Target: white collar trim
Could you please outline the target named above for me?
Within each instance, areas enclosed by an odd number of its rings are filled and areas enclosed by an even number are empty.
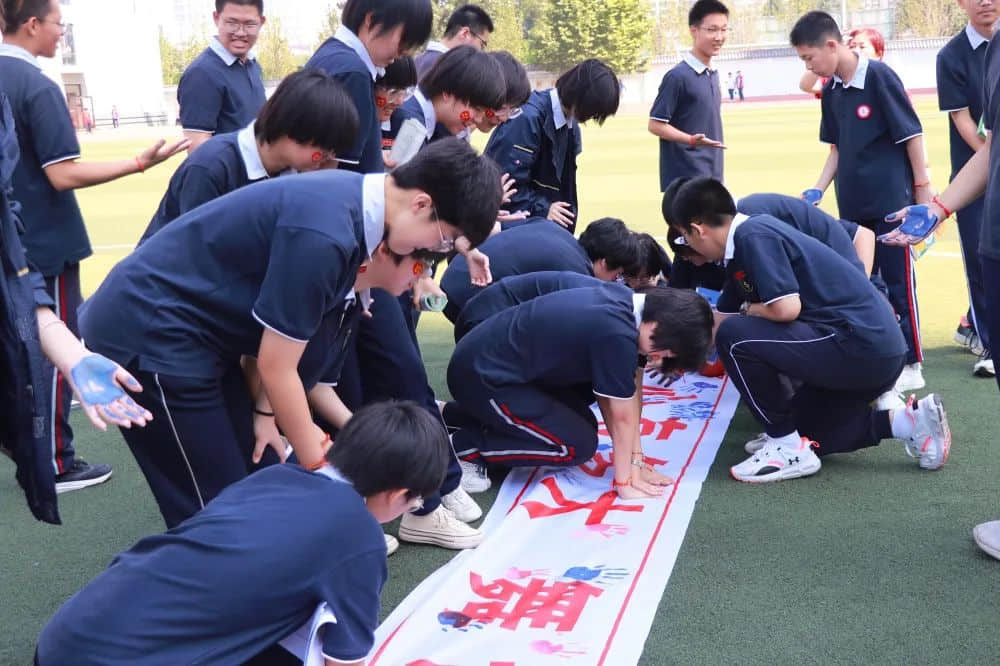
[[[254,127],[254,123],[252,123],[238,132],[237,139],[237,143],[240,154],[244,162],[248,179],[251,181],[261,180],[269,177],[268,173],[263,165],[255,135]]]
[[[37,58],[21,47],[16,45],[0,43],[0,56],[9,57],[19,59],[29,63],[41,70],[41,66]]]
[[[852,87],[863,90],[865,86],[865,81],[869,64],[869,58],[862,54],[858,53],[858,61],[856,70],[851,80],[845,84],[841,78],[835,74],[833,77],[835,85],[839,83],[844,89]]]
[[[733,259],[735,251],[735,243],[734,238],[736,229],[750,217],[741,213],[737,213],[734,217],[729,230],[727,238],[724,259],[724,264],[727,263]]]
[[[972,49],[975,51],[981,45],[990,41],[991,40],[981,35],[970,23],[965,27],[965,33]]]
[[[427,43],[426,51],[432,51],[442,53],[447,53],[450,49],[446,45],[439,41],[435,40],[432,40]]]
[[[363,176],[362,188],[363,192],[363,219],[364,234],[367,256],[371,257],[376,247],[382,240],[385,230],[385,174],[368,174]]]
[[[557,89],[553,87],[550,91],[550,97],[553,113],[553,118],[556,131],[567,125],[572,128],[574,122],[572,118],[567,118],[563,109],[558,93]]]
[[[373,62],[367,49],[354,32],[342,25],[340,25],[334,35],[334,38],[350,47],[358,55],[365,65],[372,77],[373,81],[379,76],[384,74],[384,68],[377,67]]]
[[[696,57],[692,52],[688,51],[683,55],[683,61],[687,64],[694,70],[696,74],[700,75],[707,70],[711,72],[715,71]]]
[[[642,316],[645,305],[646,295],[637,293],[633,295],[633,310],[637,331],[642,323]]]

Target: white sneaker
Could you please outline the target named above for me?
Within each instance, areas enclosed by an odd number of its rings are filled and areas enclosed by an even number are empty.
[[[459,460],[462,471],[461,488],[468,493],[475,494],[487,491],[491,486],[491,480],[488,475],[485,467],[472,462]]]
[[[895,391],[903,393],[920,389],[927,386],[922,374],[922,364],[920,363],[905,365],[895,385]]]
[[[817,444],[803,437],[797,447],[788,447],[769,439],[758,451],[745,461],[730,468],[731,476],[736,480],[748,483],[767,483],[809,476],[819,471],[821,467],[821,462],[812,449]]]
[[[760,450],[765,445],[768,440],[766,433],[760,433],[753,439],[745,443],[744,448],[748,454],[753,454]]]
[[[448,509],[442,505],[429,514],[423,516],[407,513],[403,515],[397,537],[405,542],[428,544],[458,550],[474,548],[482,542],[484,536],[481,531],[462,522]]]
[[[876,411],[886,411],[904,409],[906,405],[903,395],[893,387],[881,395],[875,402],[874,407]]]
[[[442,504],[456,516],[462,522],[469,523],[477,520],[482,517],[483,513],[481,508],[469,494],[461,486],[450,493],[441,497]]]
[[[996,376],[993,359],[992,360],[990,352],[984,352],[978,361],[973,365],[973,374],[978,377],[984,377],[991,378]]]
[[[951,434],[943,404],[937,394],[929,394],[917,402],[914,395],[908,400],[907,413],[913,425],[913,435],[904,442],[906,453],[912,457],[919,458],[919,465],[922,469],[936,470],[942,467],[948,460],[951,443]]]
[[[973,529],[973,537],[978,546],[985,552],[996,559],[1000,559],[1000,520],[980,524]]]
[[[391,555],[397,551],[399,547],[399,543],[397,539],[391,535],[385,533],[385,541],[387,552],[387,556]]]

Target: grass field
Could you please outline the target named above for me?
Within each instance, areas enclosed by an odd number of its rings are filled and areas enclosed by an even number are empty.
[[[1000,517],[1000,490],[995,459],[996,384],[970,377],[972,358],[949,341],[967,301],[956,233],[949,227],[933,251],[918,264],[928,386],[944,395],[956,441],[948,467],[938,473],[921,472],[896,443],[827,460],[821,473],[811,479],[759,488],[729,481],[726,467],[743,458],[742,443],[757,430],[745,410],[739,410],[704,489],[647,644],[642,664],[797,663],[959,664],[998,663],[1000,651],[1000,564],[979,553],[968,535],[975,522]],[[8,461],[0,462],[0,609],[0,664],[28,664],[37,631],[60,603],[105,566],[116,551],[163,527],[148,489],[118,433],[101,434],[84,426],[76,413],[78,449],[88,460],[113,463],[116,476],[102,487],[61,496],[62,528],[35,523],[25,506]],[[818,103],[799,104],[725,106],[727,182],[736,194],[763,191],[796,193],[813,184],[826,153],[817,141]],[[583,220],[609,215],[623,218],[630,226],[663,236],[657,181],[657,150],[640,114],[611,119],[603,128],[586,128],[579,178]],[[82,267],[87,294],[138,239],[164,190],[171,167],[164,167],[79,194],[96,252]],[[390,579],[382,599],[386,614],[424,577],[449,558],[447,551],[405,544],[390,561]],[[443,372],[451,349],[449,330],[441,317],[421,318],[422,347],[434,388],[444,395]],[[942,187],[948,175],[946,123],[929,99],[916,100],[928,137],[935,185]],[[91,141],[83,147],[86,159],[109,159],[132,155],[147,141]]]

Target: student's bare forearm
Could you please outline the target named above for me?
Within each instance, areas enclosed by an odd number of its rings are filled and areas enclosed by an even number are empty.
[[[984,143],[984,139],[979,135],[977,123],[972,117],[968,108],[950,112],[949,115],[956,129],[961,137],[970,148],[975,151],[982,147]]]
[[[213,135],[213,133],[190,130],[183,130],[183,136],[190,141],[190,143],[187,150],[189,154],[193,153],[198,147],[210,139]]]
[[[907,156],[911,166],[915,185],[920,185],[925,183],[929,183],[930,178],[927,166],[927,157],[922,134],[908,139],[906,145]]]
[[[339,397],[334,387],[325,385],[317,385],[308,394],[308,400],[315,413],[340,431],[354,415]]]
[[[38,307],[36,311],[41,348],[43,353],[62,374],[68,377],[72,368],[82,359],[90,354],[80,340],[76,338],[63,322],[58,318],[52,310],[46,307]]]
[[[853,244],[856,252],[865,269],[865,275],[870,276],[873,269],[876,241],[874,232],[864,227],[858,226],[853,240]]]
[[[107,162],[82,162],[75,160],[68,160],[49,165],[44,170],[51,185],[58,191],[64,191],[84,188],[101,184],[115,180],[124,176],[140,172],[139,164],[135,157],[130,159]]]
[[[257,364],[257,359],[249,356],[245,356],[240,360],[248,390],[254,402],[254,408],[262,412],[269,413],[273,413],[273,408],[271,405],[263,386]]]
[[[692,135],[681,130],[673,126],[668,122],[650,119],[648,123],[648,128],[649,132],[662,139],[668,141],[690,145],[692,137]]]
[[[958,211],[982,196],[985,191],[989,174],[989,157],[992,138],[991,132],[982,146],[965,165],[944,191],[940,193],[939,198],[950,211]]]
[[[766,304],[762,303],[754,303],[748,306],[747,311],[747,315],[760,317],[778,323],[786,323],[796,320],[801,311],[801,302],[798,295],[790,295],[771,302]]]
[[[820,175],[816,183],[815,188],[825,192],[835,177],[837,172],[839,161],[839,151],[835,145],[831,145],[830,150]]]
[[[599,396],[598,401],[609,435],[612,441],[612,460],[616,479],[622,480],[631,478],[631,462],[638,435],[639,419],[636,412],[634,398],[624,399],[605,398]]]
[[[299,377],[296,366],[285,368],[269,368],[264,365],[261,369],[261,376],[264,389],[271,400],[271,404],[278,424],[291,444],[299,461],[303,466],[310,467],[320,462],[324,455],[321,431],[312,420],[304,388]]]

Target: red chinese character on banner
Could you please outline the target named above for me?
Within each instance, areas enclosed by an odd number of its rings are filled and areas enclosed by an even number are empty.
[[[617,492],[611,490],[601,495],[595,502],[580,502],[567,500],[559,488],[554,477],[547,477],[540,482],[550,493],[557,506],[552,507],[536,501],[526,501],[521,504],[528,512],[532,519],[570,513],[577,511],[589,511],[585,525],[592,525],[602,523],[607,515],[611,511],[640,512],[644,510],[644,505],[623,505],[614,503],[618,497]]]
[[[654,421],[644,418],[640,418],[640,436],[645,437],[653,435],[659,429],[656,439],[661,442],[668,439],[674,431],[687,429],[688,425],[673,416],[667,419],[660,421]],[[604,422],[599,422],[597,432],[599,437],[609,438],[610,434]]]
[[[698,397],[694,394],[679,396],[674,389],[665,387],[653,386],[647,386],[643,388],[643,403],[647,402],[655,404],[667,401],[677,401],[695,399]]]
[[[530,628],[541,629],[551,628],[557,631],[573,631],[589,599],[598,597],[603,593],[602,589],[580,581],[552,582],[539,578],[533,578],[522,585],[503,578],[485,583],[480,575],[470,571],[470,584],[473,592],[488,602],[468,602],[461,613],[484,624],[501,619],[500,628],[516,630],[522,620],[528,620]]]

